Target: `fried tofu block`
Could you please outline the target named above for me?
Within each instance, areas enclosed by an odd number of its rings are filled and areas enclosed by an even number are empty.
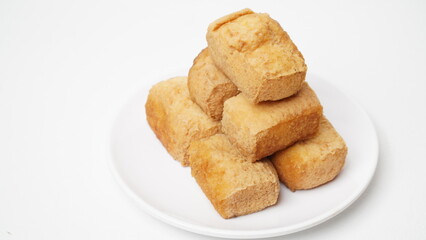
[[[223,107],[224,101],[238,94],[239,92],[237,88],[214,64],[209,54],[208,48],[206,48],[194,59],[194,63],[189,72],[188,79],[188,87],[190,94],[192,100],[199,105],[206,114],[215,120],[220,120],[222,117]]]
[[[278,152],[272,156],[272,161],[278,173],[280,180],[292,191],[306,189],[311,189],[326,183],[334,179],[340,172],[344,164],[347,153],[347,146],[342,138],[326,118],[322,116],[318,132],[314,137],[301,141],[286,149]]]
[[[150,126],[163,145],[174,159],[178,161],[184,166],[189,166],[187,151],[191,142],[206,137],[208,137],[220,132],[220,122],[213,120],[209,117],[190,99],[189,92],[187,88],[187,77],[177,77],[159,83],[153,86],[150,90],[145,107],[147,120]]]
[[[246,158],[249,161],[256,161],[272,154],[289,146],[297,141],[304,139],[316,133],[318,129],[320,119],[322,115],[322,107],[316,95],[306,82],[304,83],[301,90],[294,96],[279,101],[269,102],[264,102],[257,104],[252,103],[240,94],[227,100],[224,105],[224,109],[222,121],[222,131],[227,135],[230,140]]]
[[[296,93],[300,90],[305,79],[307,68],[303,56],[287,34],[282,28],[277,21],[273,20],[268,14],[260,13],[254,13],[249,9],[245,9],[220,18],[209,25],[207,35],[207,39],[211,57],[215,63],[225,74],[251,102],[256,103],[269,100],[279,100],[290,96]]]
[[[269,206],[276,204],[279,194],[279,180],[275,170],[270,160],[266,159],[261,160],[254,163],[246,161],[239,151],[232,146],[227,137],[222,134],[218,134],[207,138],[192,142],[189,151],[189,158],[192,174],[203,191],[221,216],[226,219],[259,211]]]

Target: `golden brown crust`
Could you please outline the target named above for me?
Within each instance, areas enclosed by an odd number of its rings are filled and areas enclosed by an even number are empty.
[[[347,153],[347,148],[345,142],[325,117],[321,117],[319,131],[315,136],[307,140],[301,141],[286,149],[277,153],[272,156],[272,161],[277,171],[281,181],[292,191],[298,190],[315,188],[334,179],[340,172],[344,164]]]
[[[294,96],[278,101],[254,104],[249,101],[241,94],[231,98],[225,102],[222,122],[222,131],[227,135],[230,140],[249,161],[255,161],[270,155],[289,146],[295,142],[308,137],[317,132],[320,119],[322,115],[322,107],[314,91],[309,87],[307,83],[304,83],[302,89]]]
[[[224,134],[218,134],[207,138],[192,142],[189,151],[189,158],[192,174],[195,179],[220,215],[224,218],[229,218],[243,215],[259,211],[276,203],[279,195],[279,181],[274,168],[270,161],[266,159],[252,163],[244,160],[244,158],[231,144]]]
[[[184,166],[189,166],[187,150],[191,141],[210,136],[220,132],[220,123],[211,119],[190,99],[187,87],[187,77],[177,77],[159,83],[153,86],[150,91],[148,97],[145,107],[146,111],[147,121],[158,138],[170,154]]]
[[[248,99],[255,103],[271,100],[279,100],[290,96],[296,93],[300,89],[305,78],[307,68],[302,55],[290,38],[280,25],[267,14],[254,13],[250,10],[245,10],[231,14],[212,23],[208,28],[207,39],[209,46],[211,56],[218,68],[222,70],[229,78]]]
[[[210,57],[208,48],[204,48],[201,52],[194,60],[194,62],[189,72],[188,79],[188,88],[192,100],[199,105],[202,110],[209,116],[215,120],[220,120],[222,117],[223,107],[224,101],[238,94],[239,92],[237,88],[214,64]]]

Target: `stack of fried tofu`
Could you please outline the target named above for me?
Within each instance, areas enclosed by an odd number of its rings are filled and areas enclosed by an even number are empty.
[[[347,148],[343,140],[323,114],[323,108],[315,93],[305,81],[307,67],[301,53],[281,26],[267,14],[255,12],[245,9],[220,18],[209,25],[207,35],[208,46],[196,57],[187,77],[177,77],[158,83],[150,90],[146,105],[147,120],[156,135],[170,154],[184,166],[190,166],[193,176],[220,215],[226,219],[255,212],[277,203],[280,189],[279,179],[292,191],[313,188],[333,180],[339,173],[343,167],[347,152]]]

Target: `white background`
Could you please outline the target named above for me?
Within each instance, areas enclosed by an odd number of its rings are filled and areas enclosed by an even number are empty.
[[[329,81],[357,100],[370,115],[377,129],[380,145],[380,156],[376,174],[367,190],[360,199],[347,210],[331,220],[311,229],[276,239],[426,239],[426,233],[426,39],[426,1],[420,1],[306,1],[291,2],[287,1],[151,1],[5,1],[0,2],[0,239],[212,239],[171,227],[147,215],[125,195],[112,178],[106,161],[108,150],[106,142],[113,120],[123,104],[142,86],[174,73],[186,75],[193,59],[206,44],[205,37],[207,25],[220,16],[247,7],[259,12],[267,12],[282,24],[304,55],[310,71]]]

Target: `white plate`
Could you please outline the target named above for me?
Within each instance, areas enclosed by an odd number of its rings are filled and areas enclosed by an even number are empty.
[[[150,85],[143,89],[127,103],[120,113],[112,129],[111,144],[112,155],[110,162],[111,169],[120,186],[151,215],[171,225],[190,231],[201,234],[219,237],[236,238],[254,238],[284,235],[312,227],[335,216],[355,201],[367,187],[375,171],[378,157],[378,141],[373,125],[368,116],[362,108],[329,83],[314,76],[308,74],[307,81],[316,92],[324,108],[324,113],[346,141],[349,150],[345,165],[341,173],[334,181],[312,190],[291,192],[282,185],[279,200],[276,205],[256,213],[227,220],[220,217],[192,177],[189,168],[184,168],[170,157],[149,127],[145,118],[145,103]]]

